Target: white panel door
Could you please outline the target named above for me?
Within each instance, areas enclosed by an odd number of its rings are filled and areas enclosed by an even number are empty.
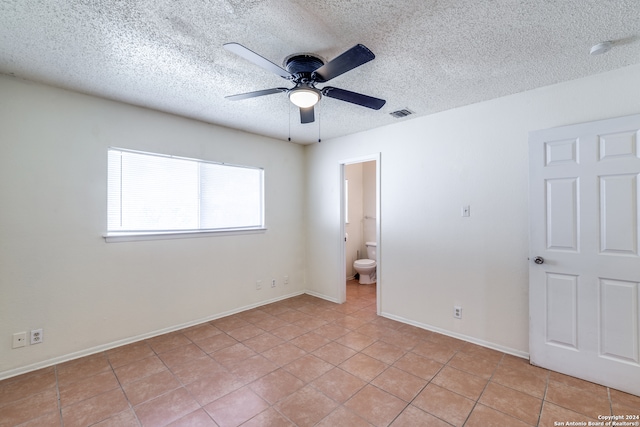
[[[530,175],[530,357],[533,364],[635,394],[640,396],[640,268],[639,243],[640,158],[638,143],[640,136],[640,115],[625,117],[532,132],[529,139]]]

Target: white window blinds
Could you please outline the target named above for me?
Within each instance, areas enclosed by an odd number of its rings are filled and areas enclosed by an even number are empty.
[[[209,231],[263,228],[264,224],[263,179],[263,169],[229,165],[184,158],[116,149],[108,149],[108,232],[163,232],[204,230]]]

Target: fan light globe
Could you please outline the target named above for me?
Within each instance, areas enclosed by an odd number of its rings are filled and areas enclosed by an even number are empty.
[[[320,99],[320,95],[319,91],[311,89],[303,88],[293,89],[289,94],[289,97],[292,103],[297,106],[301,108],[308,108],[314,106]]]

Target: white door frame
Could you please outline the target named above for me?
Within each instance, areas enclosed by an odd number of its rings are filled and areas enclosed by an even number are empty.
[[[346,159],[339,162],[339,190],[340,197],[339,201],[340,211],[340,242],[339,246],[340,266],[340,277],[338,281],[338,291],[339,303],[344,303],[346,299],[346,248],[345,235],[346,231],[345,226],[345,191],[344,187],[345,169],[345,165],[374,161],[376,162],[376,226],[375,224],[377,248],[376,249],[376,262],[377,266],[376,271],[376,294],[377,314],[379,315],[381,311],[381,296],[382,273],[381,263],[382,245],[380,229],[381,217],[381,152],[354,158]]]

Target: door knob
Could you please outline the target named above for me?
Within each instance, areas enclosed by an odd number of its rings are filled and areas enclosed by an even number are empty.
[[[534,262],[537,264],[543,264],[544,262],[544,258],[539,256],[537,256],[534,258]]]

